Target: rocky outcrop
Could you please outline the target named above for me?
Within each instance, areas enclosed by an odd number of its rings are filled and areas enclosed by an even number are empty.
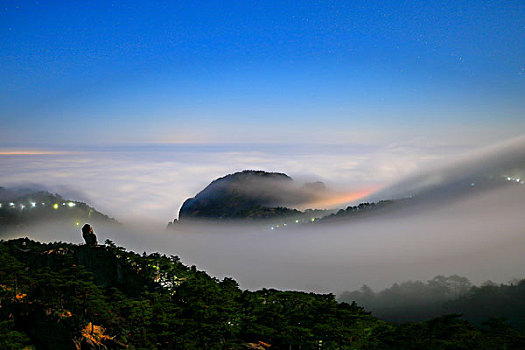
[[[85,224],[82,228],[82,235],[85,241],[86,245],[91,246],[96,246],[98,245],[97,238],[91,225],[87,224]]]

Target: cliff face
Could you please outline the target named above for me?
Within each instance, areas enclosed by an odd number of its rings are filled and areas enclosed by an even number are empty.
[[[293,180],[285,174],[261,171],[242,171],[215,180],[193,198],[186,199],[178,214],[180,220],[201,218],[206,219],[228,219],[256,217],[261,218],[279,215],[297,213],[294,209],[282,208],[289,202],[295,200],[293,191],[290,190]]]
[[[82,245],[77,247],[74,254],[75,259],[78,263],[86,268],[86,270],[93,274],[95,282],[105,288],[115,287],[126,291],[129,295],[138,296],[142,290],[143,285],[147,284],[146,280],[142,278],[128,266],[123,266],[123,262],[110,250],[103,246],[95,247],[90,247],[86,245]]]

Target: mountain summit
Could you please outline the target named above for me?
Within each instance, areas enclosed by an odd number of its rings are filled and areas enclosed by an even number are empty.
[[[185,201],[179,212],[179,219],[183,220],[191,218],[216,219],[228,219],[254,217],[265,218],[286,213],[294,213],[298,211],[282,207],[305,199],[303,194],[295,188],[292,178],[283,173],[249,170],[244,171],[224,176],[213,181],[194,197]]]

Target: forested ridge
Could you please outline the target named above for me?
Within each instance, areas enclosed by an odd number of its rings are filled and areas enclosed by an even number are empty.
[[[338,303],[333,294],[321,294],[265,289],[254,291],[241,290],[236,282],[230,278],[219,280],[196,268],[184,265],[177,257],[157,254],[138,254],[117,246],[108,240],[104,246],[92,247],[59,242],[46,244],[24,239],[0,241],[0,349],[295,349],[525,349],[525,334],[512,328],[501,319],[490,319],[478,327],[464,320],[458,315],[446,315],[424,322],[397,324],[382,321],[354,303]]]
[[[395,322],[418,321],[425,320],[445,314],[456,313],[462,314],[463,318],[477,325],[481,325],[490,318],[504,318],[509,324],[518,329],[525,329],[525,280],[519,280],[515,279],[509,283],[497,284],[489,280],[478,286],[472,285],[467,278],[456,275],[446,276],[439,275],[426,282],[420,281],[408,281],[400,283],[396,283],[390,287],[375,293],[369,286],[363,285],[360,290],[342,293],[339,297],[339,301],[356,302],[382,319]]]

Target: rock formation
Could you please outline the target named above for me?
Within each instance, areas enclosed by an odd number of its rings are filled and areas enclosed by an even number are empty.
[[[96,236],[93,229],[90,224],[85,224],[82,228],[82,235],[86,243],[86,245],[91,246],[96,246],[98,245]]]

